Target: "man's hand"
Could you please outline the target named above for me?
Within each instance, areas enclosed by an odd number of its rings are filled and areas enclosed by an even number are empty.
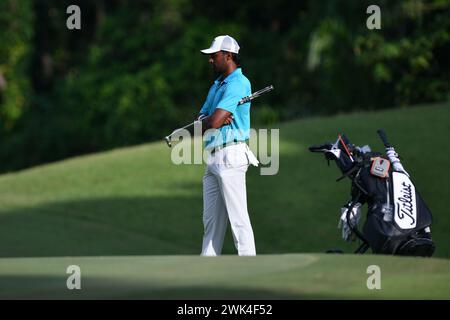
[[[206,114],[200,113],[199,114],[197,117],[195,121],[199,121],[207,117]]]
[[[224,124],[224,125],[228,125],[231,124],[231,123],[233,119],[233,115],[231,114],[230,116],[225,119]]]

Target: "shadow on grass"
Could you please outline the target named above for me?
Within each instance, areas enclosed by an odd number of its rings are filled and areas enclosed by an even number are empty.
[[[0,257],[146,255],[200,254],[203,230],[202,213],[201,175],[198,184],[186,183],[181,179],[173,181],[173,196],[94,198],[75,201],[65,201],[48,203],[30,208],[20,208],[8,211],[0,208]],[[335,183],[333,179],[338,176],[336,168],[328,168],[323,157],[317,159],[317,155],[296,153],[307,147],[299,145],[299,150],[280,158],[280,172],[275,176],[259,176],[259,168],[251,167],[247,175],[248,208],[254,230],[257,253],[323,252],[334,247],[338,247],[349,253],[354,252],[358,244],[344,242],[337,227],[339,209],[349,198],[349,182]],[[448,238],[444,231],[447,220],[439,222],[434,229],[437,244]],[[223,254],[236,254],[231,234],[228,229],[225,240]],[[439,245],[435,256],[448,256],[449,252]]]
[[[202,212],[201,175],[198,184],[186,183],[182,180],[173,182],[173,192],[177,196],[95,198],[72,201],[54,202],[28,208],[21,208],[0,212],[0,257],[82,256],[115,255],[153,255],[200,254],[203,231]],[[283,170],[276,176],[259,176],[259,168],[250,167],[247,177],[248,206],[254,230],[258,253],[323,252],[333,245],[333,236],[337,239],[338,235],[335,231],[335,218],[325,222],[329,212],[318,207],[316,202],[308,199],[308,193],[299,192],[299,186],[308,189],[307,178],[302,173]],[[229,226],[224,245],[223,254],[236,254]],[[280,162],[294,167],[297,159],[294,155],[283,156]],[[198,195],[183,195],[184,191],[198,189]],[[328,206],[328,202],[321,202],[322,207]],[[276,192],[272,189],[274,185],[278,186]]]
[[[124,279],[120,281],[112,279],[95,278],[91,277],[83,279],[80,290],[68,290],[66,286],[66,278],[54,276],[19,276],[0,276],[0,299],[24,299],[28,300],[55,299],[131,299],[135,300],[146,299],[175,300],[237,300],[241,299],[250,300],[256,299],[261,300],[276,300],[281,299],[285,300],[300,299],[325,299],[328,297],[311,295],[306,293],[302,294],[263,289],[239,287],[233,288],[229,286],[217,285],[200,285],[179,286],[169,285],[165,287],[146,281],[144,286],[143,281],[138,283],[131,283]]]
[[[146,198],[142,197],[126,198],[110,198],[60,202],[2,212],[0,216],[0,257],[88,256],[143,255],[200,255],[203,231],[202,214],[202,197],[174,197]],[[285,207],[293,204],[280,200],[270,205],[270,199],[264,198],[259,200],[254,190],[248,190],[252,197],[249,201],[249,209],[254,229],[258,253],[323,252],[330,246],[321,234],[327,235],[334,234],[329,230],[316,230],[306,218],[292,210],[287,213]],[[225,237],[223,254],[236,254],[229,226]],[[334,220],[330,227],[334,230]],[[303,220],[301,224],[294,221]]]
[[[61,202],[4,212],[0,216],[0,257],[6,257],[110,255],[198,254],[201,250],[202,228],[202,198],[179,197],[173,198],[111,198]]]

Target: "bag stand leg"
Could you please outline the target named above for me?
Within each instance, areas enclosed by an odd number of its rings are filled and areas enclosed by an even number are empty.
[[[364,254],[370,247],[368,243],[364,242],[356,249],[357,250],[353,253],[358,254]]]
[[[359,194],[351,200],[351,204],[347,211],[347,222],[350,228],[354,233],[363,243],[356,249],[355,254],[363,254],[368,250],[370,246],[365,238],[362,234],[358,229],[357,226],[352,225],[350,222],[350,213],[357,202],[359,201],[361,194]]]

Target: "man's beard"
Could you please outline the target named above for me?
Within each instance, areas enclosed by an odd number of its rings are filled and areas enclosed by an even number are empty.
[[[213,71],[215,76],[217,77],[223,74],[224,70],[221,70],[220,67],[216,66],[212,66]]]
[[[221,72],[215,68],[214,67],[212,68],[215,78],[216,78],[222,75],[222,72]]]

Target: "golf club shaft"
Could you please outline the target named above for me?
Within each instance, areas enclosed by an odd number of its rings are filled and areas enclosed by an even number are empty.
[[[175,130],[168,136],[166,137],[169,137],[179,131],[185,129],[189,128],[189,127],[194,125],[195,123],[195,121],[181,128],[179,128]]]

